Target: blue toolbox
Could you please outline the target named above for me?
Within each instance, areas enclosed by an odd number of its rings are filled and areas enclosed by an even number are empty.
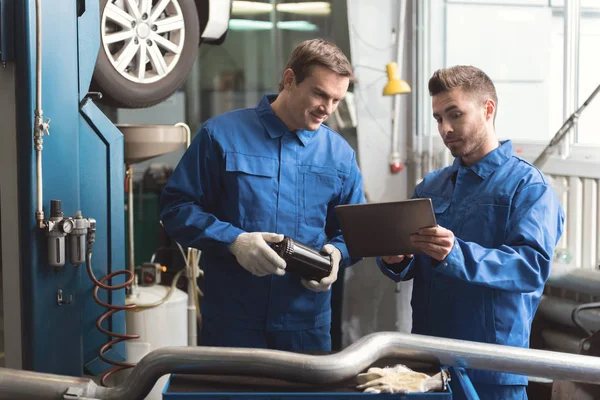
[[[475,390],[463,368],[449,367],[451,378],[447,392],[395,394],[377,394],[365,393],[357,391],[354,379],[331,385],[315,385],[299,383],[295,383],[268,378],[228,376],[196,375],[172,374],[163,391],[163,400],[205,400],[209,399],[228,400],[248,400],[267,399],[271,400],[344,399],[351,399],[366,398],[370,399],[443,400],[449,399],[456,400],[480,400]]]

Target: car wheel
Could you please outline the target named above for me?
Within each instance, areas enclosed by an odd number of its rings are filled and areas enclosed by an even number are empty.
[[[100,91],[103,96],[101,102],[115,107],[132,108],[148,107],[163,101],[181,87],[193,65],[199,44],[199,25],[197,12],[194,2],[187,0],[101,0],[101,43],[92,81],[92,90]]]

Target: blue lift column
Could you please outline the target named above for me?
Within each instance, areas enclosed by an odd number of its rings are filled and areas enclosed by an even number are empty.
[[[64,217],[72,217],[80,210],[83,217],[96,219],[96,235],[92,260],[94,273],[99,279],[111,272],[125,269],[124,220],[124,168],[122,135],[87,96],[100,43],[99,0],[40,0],[42,19],[42,107],[44,120],[50,118],[49,135],[43,137],[42,166],[44,219],[50,218],[50,200],[60,200]],[[95,325],[98,317],[108,311],[94,302],[92,295],[93,284],[88,276],[85,264],[76,267],[69,263],[68,248],[65,266],[53,268],[50,263],[47,232],[37,226],[36,153],[34,146],[34,111],[36,107],[36,0],[14,2],[15,24],[14,31],[16,84],[17,130],[22,300],[22,336],[23,368],[41,372],[78,376],[84,373],[98,374],[109,366],[98,359],[98,349],[111,339],[98,331]],[[125,315],[121,311],[109,319],[104,326],[111,331],[125,333]],[[112,304],[124,304],[124,290],[107,293],[100,289],[100,298]],[[105,354],[116,361],[124,361],[125,347],[122,342]],[[121,284],[125,280],[119,277],[112,284]]]

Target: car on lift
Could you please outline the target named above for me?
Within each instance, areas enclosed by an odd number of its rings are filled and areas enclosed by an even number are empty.
[[[227,35],[232,3],[232,0],[100,0],[100,29],[101,41],[92,82],[92,90],[102,93],[101,102],[114,107],[129,108],[140,108],[152,106],[166,99],[182,86],[193,65],[199,46],[204,43],[213,44],[221,44]]]

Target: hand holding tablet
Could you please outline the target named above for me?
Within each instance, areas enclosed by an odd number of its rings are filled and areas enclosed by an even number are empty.
[[[437,225],[431,202],[429,198],[420,198],[394,202],[347,205],[336,206],[335,210],[350,256],[354,258],[419,254],[424,253],[414,246],[409,237],[423,228],[436,227]]]

